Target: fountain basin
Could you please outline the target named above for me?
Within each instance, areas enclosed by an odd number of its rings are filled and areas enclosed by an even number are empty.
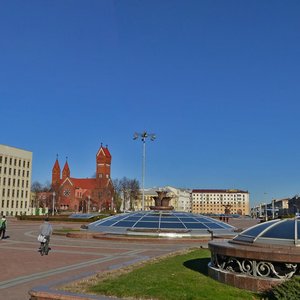
[[[150,206],[151,211],[152,210],[159,211],[163,210],[166,211],[172,210],[175,208],[172,206],[163,206],[165,207],[159,206]]]

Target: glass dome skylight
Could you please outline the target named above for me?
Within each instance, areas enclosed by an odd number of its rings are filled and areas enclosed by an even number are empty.
[[[300,221],[299,217],[294,219],[284,219],[282,220],[278,219],[258,224],[242,232],[232,240],[238,242],[253,243],[278,244],[283,245],[300,245]]]
[[[149,233],[167,233],[191,235],[210,235],[212,231],[214,235],[233,235],[234,227],[230,225],[212,218],[197,214],[193,214],[185,212],[167,211],[153,211],[141,211],[121,214],[109,217],[89,224],[88,229],[92,231],[120,234],[141,234],[143,233],[149,235]]]

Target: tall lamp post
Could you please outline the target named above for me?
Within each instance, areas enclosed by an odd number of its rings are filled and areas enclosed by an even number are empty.
[[[56,194],[54,190],[53,192],[52,206],[52,216],[54,216],[55,200],[55,196]]]
[[[268,210],[267,201],[265,204],[264,210],[265,208],[265,221],[268,221]],[[265,191],[264,195],[266,195],[266,201],[267,199],[267,194]]]
[[[134,135],[133,139],[135,140],[139,138],[141,138],[141,140],[143,144],[143,148],[142,163],[142,210],[145,210],[144,200],[145,198],[144,190],[145,172],[145,168],[146,150],[146,139],[149,138],[150,138],[151,141],[154,141],[156,137],[154,133],[152,133],[150,134],[145,131],[142,133],[134,133]]]
[[[91,212],[90,211],[90,194],[88,197],[88,206],[87,213]]]

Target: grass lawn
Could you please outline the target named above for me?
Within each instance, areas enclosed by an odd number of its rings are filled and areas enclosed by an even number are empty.
[[[139,267],[136,267],[129,271],[120,271],[114,272],[108,276],[101,276],[76,284],[76,289],[66,288],[70,290],[83,292],[121,297],[128,297],[140,299],[186,300],[201,299],[217,300],[244,299],[260,299],[259,295],[232,287],[218,282],[208,277],[208,269],[207,265],[210,260],[210,251],[205,249],[197,249],[175,256],[171,256],[145,264]]]

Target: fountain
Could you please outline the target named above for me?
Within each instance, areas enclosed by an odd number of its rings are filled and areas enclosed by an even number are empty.
[[[188,237],[203,237],[208,240],[211,236],[212,231],[215,236],[230,236],[230,237],[234,236],[234,227],[225,223],[203,215],[195,214],[183,211],[175,211],[173,206],[169,204],[172,198],[165,189],[156,191],[157,196],[152,196],[155,205],[149,207],[151,210],[128,212],[112,216],[92,223],[88,225],[88,231],[100,232],[105,234],[132,235],[160,237]]]
[[[169,206],[169,203],[172,198],[173,197],[167,196],[167,191],[157,191],[155,192],[159,195],[157,196],[151,197],[153,198],[155,202],[155,206],[150,206],[150,209],[153,210],[173,210],[174,208],[173,206]]]

